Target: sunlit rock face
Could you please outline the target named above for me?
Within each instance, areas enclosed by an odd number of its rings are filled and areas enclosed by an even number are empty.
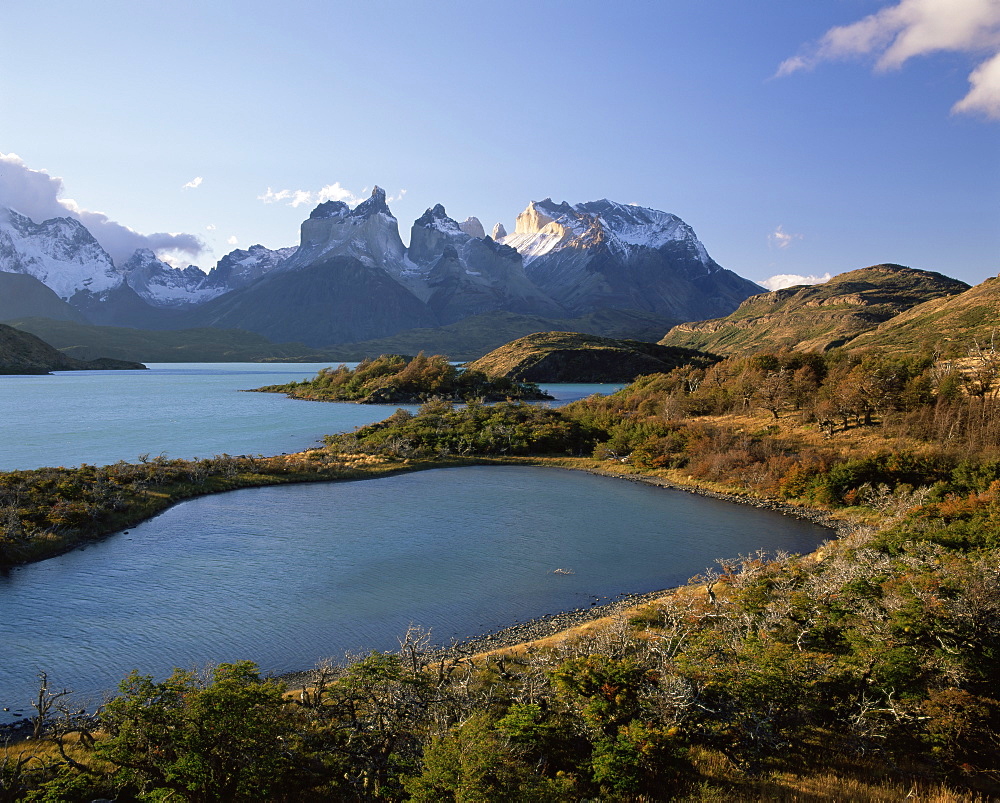
[[[518,216],[514,233],[501,238],[502,243],[516,249],[523,257],[527,278],[572,314],[583,314],[603,308],[644,310],[686,321],[712,317],[714,309],[734,309],[742,300],[761,291],[758,286],[720,267],[709,255],[690,227],[676,216],[666,212],[604,200],[573,205],[545,200],[532,203]]]
[[[502,238],[507,236],[506,229],[502,223],[499,222],[494,225],[491,235],[493,239],[498,241]]]
[[[471,216],[458,225],[462,231],[471,237],[475,238],[484,239],[486,235],[484,227],[477,217]]]

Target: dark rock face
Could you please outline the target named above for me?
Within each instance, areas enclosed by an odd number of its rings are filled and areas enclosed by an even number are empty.
[[[515,249],[495,242],[491,237],[473,237],[464,228],[477,230],[476,225],[459,224],[447,215],[443,206],[439,204],[426,211],[413,225],[408,256],[413,263],[430,267],[422,277],[426,287],[422,294],[441,323],[446,325],[480,313],[498,310],[559,317],[563,312],[562,308],[537,288],[525,275],[521,257]]]
[[[362,263],[359,259],[347,256],[333,256],[297,270],[271,273],[245,289],[208,302],[197,311],[197,322],[189,321],[188,325],[206,325],[224,328],[244,328],[279,342],[293,340],[317,347],[363,338],[383,337],[408,328],[436,326],[437,320],[429,308],[385,271]]]

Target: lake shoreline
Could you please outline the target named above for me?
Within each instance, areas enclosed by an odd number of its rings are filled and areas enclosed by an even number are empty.
[[[445,645],[435,645],[436,653],[452,659],[473,657],[519,647],[556,636],[586,624],[618,615],[642,605],[664,598],[692,583],[648,592],[631,594],[626,593],[600,598],[588,607],[546,614]],[[574,466],[557,463],[522,458],[509,461],[513,464],[564,469],[670,489],[780,513],[809,521],[831,531],[831,541],[847,538],[867,529],[866,525],[847,519],[833,516],[830,511],[793,505],[773,499],[749,496],[688,485],[658,476],[612,471],[589,466]],[[286,684],[290,690],[298,690],[310,684],[314,669],[271,675]],[[825,542],[808,555],[818,557],[825,546]]]

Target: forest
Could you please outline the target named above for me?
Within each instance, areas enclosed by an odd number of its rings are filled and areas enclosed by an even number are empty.
[[[642,377],[619,392],[553,408],[512,401],[491,405],[429,398],[415,415],[405,411],[349,434],[328,436],[320,458],[332,473],[356,465],[424,467],[460,460],[522,461],[661,477],[683,485],[828,510],[850,522],[849,533],[810,555],[720,555],[717,568],[653,602],[583,632],[483,655],[442,647],[417,628],[400,635],[400,650],[326,662],[316,668],[304,689],[291,693],[246,661],[158,679],[132,674],[96,716],[81,716],[42,683],[36,707],[37,740],[8,745],[0,757],[0,798],[14,800],[495,800],[804,800],[985,800],[1000,794],[1000,500],[1000,359],[979,352],[962,361],[836,353],[776,352]],[[80,485],[110,484],[97,468]]]

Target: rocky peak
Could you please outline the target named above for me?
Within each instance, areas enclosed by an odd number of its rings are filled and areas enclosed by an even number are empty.
[[[493,240],[497,241],[502,238],[507,236],[507,232],[504,226],[501,222],[497,222],[493,228],[491,235]]]
[[[428,209],[413,223],[408,254],[411,261],[419,265],[429,265],[437,261],[442,255],[445,248],[458,246],[469,240],[470,236],[462,230],[457,221],[449,217],[441,204],[437,204],[433,207]]]
[[[376,185],[373,188],[371,195],[368,199],[357,206],[351,213],[352,217],[368,218],[377,214],[384,214],[391,218],[395,219],[392,215],[387,204],[385,191]]]
[[[385,191],[376,185],[368,199],[351,210],[342,202],[329,201],[319,205],[302,224],[300,246],[282,265],[281,269],[296,270],[313,264],[322,257],[338,255],[355,257],[365,265],[382,268],[395,275],[401,270],[405,249],[399,236],[397,221],[388,208]]]
[[[471,237],[475,238],[484,239],[486,235],[484,227],[477,217],[470,216],[463,222],[459,224],[461,230]]]

